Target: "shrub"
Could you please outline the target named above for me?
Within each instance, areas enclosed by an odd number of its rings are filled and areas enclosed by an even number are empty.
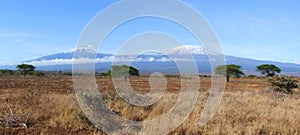
[[[269,79],[269,81],[271,84],[274,90],[280,92],[291,94],[292,94],[292,90],[299,87],[298,84],[298,80],[297,80],[292,77],[290,77],[282,75],[283,76],[277,76]]]
[[[250,78],[257,78],[257,76],[255,75],[250,75],[246,77]]]
[[[100,73],[99,76],[108,76],[108,73]]]
[[[4,70],[0,70],[0,76],[3,75],[13,75],[14,72],[12,70],[6,69]]]
[[[199,77],[208,78],[212,76],[210,75],[205,74],[203,75],[199,75]]]
[[[43,72],[39,71],[35,71],[34,70],[33,75],[41,77],[41,76],[45,76],[45,74]]]
[[[139,70],[131,66],[125,65],[119,65],[121,66],[116,65],[112,65],[111,68],[111,70],[107,72],[108,75],[113,76],[126,76],[130,75],[133,76],[139,76]]]

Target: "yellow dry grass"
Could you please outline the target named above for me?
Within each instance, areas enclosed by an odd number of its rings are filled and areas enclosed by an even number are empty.
[[[234,79],[226,85],[226,90],[221,103],[215,114],[209,122],[203,127],[198,126],[199,119],[207,98],[210,83],[209,79],[205,78],[201,80],[200,93],[195,107],[190,115],[180,126],[168,134],[266,134],[300,134],[300,92],[293,95],[286,95],[271,92],[268,83],[262,79],[248,79],[244,78],[238,79]],[[20,117],[24,117],[25,112],[29,112],[30,116],[28,121],[29,129],[1,127],[0,133],[3,134],[67,134],[105,134],[91,126],[85,121],[78,118],[78,114],[82,114],[72,90],[72,81],[70,77],[27,78],[25,81],[23,78],[6,78],[0,77],[0,90],[1,102],[0,107],[1,111],[5,111],[5,98],[9,98],[9,103],[13,105],[13,108]],[[178,96],[178,88],[180,85],[178,79],[174,78],[169,78],[172,84],[168,86],[168,90],[165,95],[159,102],[147,107],[138,107],[130,105],[120,98],[110,98],[116,96],[112,90],[113,86],[109,79],[105,78],[97,79],[98,85],[105,84],[105,87],[101,90],[108,94],[104,95],[108,100],[107,105],[111,110],[128,119],[140,121],[154,119],[166,113],[174,104]],[[139,80],[148,80],[143,77],[137,78],[132,82],[135,87],[143,86],[143,89],[149,85],[144,81],[136,81]]]

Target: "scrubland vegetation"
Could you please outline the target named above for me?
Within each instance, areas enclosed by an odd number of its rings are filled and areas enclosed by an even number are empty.
[[[168,134],[264,134],[300,134],[300,117],[299,113],[300,109],[300,91],[292,88],[293,94],[285,94],[281,92],[274,91],[274,87],[270,84],[267,78],[252,77],[232,78],[226,85],[225,94],[219,107],[212,119],[203,127],[198,126],[199,119],[209,93],[210,85],[210,77],[201,77],[199,92],[200,93],[195,107],[190,115],[180,126]],[[0,131],[1,134],[105,134],[93,126],[81,110],[76,100],[72,84],[72,77],[67,75],[47,75],[43,77],[29,76],[24,77],[20,76],[4,76],[0,77],[0,120],[1,124]],[[167,112],[173,105],[177,98],[180,87],[180,81],[177,76],[167,77],[168,84],[166,94],[159,102],[148,107],[139,107],[130,105],[116,95],[113,89],[114,87],[109,77],[97,77],[97,83],[100,87],[99,89],[107,101],[107,107],[121,116],[133,120],[141,121],[155,118]],[[149,91],[148,76],[131,76],[130,81],[136,91],[145,92]],[[8,104],[18,118],[27,125],[28,129],[21,125],[15,125],[3,124],[11,118]]]

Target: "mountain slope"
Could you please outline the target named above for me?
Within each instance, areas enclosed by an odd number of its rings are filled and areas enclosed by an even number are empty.
[[[172,48],[163,54],[150,54],[136,55],[126,56],[128,55],[115,56],[111,54],[97,53],[90,50],[92,49],[82,48],[72,52],[63,53],[59,53],[51,55],[45,56],[32,60],[24,62],[30,64],[37,66],[37,69],[44,70],[65,70],[72,71],[72,62],[96,62],[96,70],[101,71],[105,71],[110,69],[111,62],[113,61],[117,64],[126,61],[132,61],[132,65],[138,68],[143,73],[161,72],[166,73],[179,73],[176,63],[180,62],[184,62],[190,60],[188,56],[193,56],[195,62],[200,73],[209,73],[214,69],[211,69],[210,63],[207,50],[201,46],[197,46],[185,45]],[[284,73],[289,74],[296,75],[300,75],[300,65],[291,63],[286,63],[270,61],[257,60],[245,58],[236,57],[232,56],[225,56],[226,62],[228,64],[236,64],[241,65],[244,71],[249,74],[258,74],[255,72],[256,66],[263,64],[272,64],[276,65],[281,68]],[[73,56],[76,53],[81,55],[81,57],[77,59],[74,59]],[[96,59],[92,59],[88,56],[96,55]]]

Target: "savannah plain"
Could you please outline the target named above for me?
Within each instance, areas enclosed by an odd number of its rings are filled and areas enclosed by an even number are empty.
[[[199,96],[195,107],[187,119],[178,127],[169,133],[178,135],[191,134],[257,134],[261,135],[286,134],[300,134],[300,93],[296,88],[293,94],[284,94],[273,92],[272,88],[265,78],[233,78],[226,85],[226,89],[220,105],[218,109],[210,121],[203,127],[198,126],[199,119],[207,99],[211,85],[209,77],[201,77],[200,80]],[[64,134],[80,134],[84,135],[89,134],[101,135],[105,133],[94,127],[81,110],[76,99],[73,87],[72,76],[66,75],[47,75],[43,77],[23,76],[4,76],[0,77],[0,120],[1,124],[0,131],[1,134]],[[100,90],[107,102],[107,107],[121,116],[132,120],[141,121],[155,118],[167,112],[174,104],[180,90],[180,80],[178,76],[171,76],[167,77],[167,89],[165,95],[156,103],[147,107],[132,106],[127,103],[115,93],[113,84],[110,77],[95,77]],[[136,91],[145,92],[149,91],[150,87],[148,81],[148,76],[141,76],[139,77],[131,77],[130,82]],[[5,124],[11,117],[11,109],[16,117],[26,124],[27,128],[23,125],[11,125]]]

